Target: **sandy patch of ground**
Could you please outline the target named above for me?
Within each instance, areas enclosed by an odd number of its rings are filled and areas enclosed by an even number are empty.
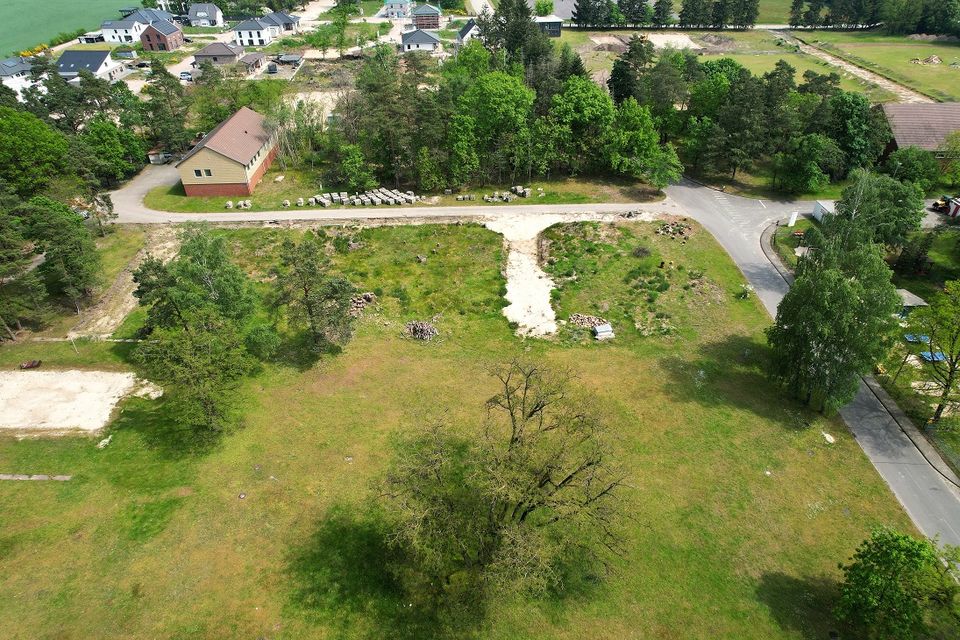
[[[83,312],[78,322],[68,334],[69,338],[85,337],[100,338],[108,338],[115,332],[129,313],[136,307],[138,302],[133,294],[136,288],[131,275],[147,256],[151,255],[166,262],[174,257],[179,247],[179,242],[175,228],[171,226],[158,226],[149,231],[145,239],[144,246],[99,299],[97,303]]]
[[[645,35],[655,48],[660,49],[670,47],[677,49],[682,49],[686,48],[694,50],[702,49],[704,47],[694,42],[687,34],[671,33],[646,33],[642,35]],[[626,45],[630,38],[611,35],[591,35],[590,40],[598,45],[616,47]]]
[[[95,432],[106,426],[117,403],[125,396],[133,394],[143,397],[155,397],[161,392],[155,386],[139,381],[133,373],[68,370],[64,371],[0,371],[0,430],[57,435],[73,432]]]
[[[319,104],[325,115],[331,114],[336,106],[337,102],[346,92],[338,90],[331,90],[329,91],[319,91],[299,92],[290,96],[290,100],[293,105],[299,102],[313,102]]]
[[[503,309],[504,317],[518,325],[517,334],[523,336],[542,337],[554,334],[557,330],[556,316],[551,303],[551,291],[556,285],[540,266],[538,243],[539,233],[556,223],[589,220],[617,220],[620,216],[589,214],[545,214],[532,215],[499,216],[484,222],[487,228],[503,235],[508,249],[506,272],[506,299],[510,304]],[[651,221],[659,217],[653,213],[643,213],[631,219],[638,221]]]

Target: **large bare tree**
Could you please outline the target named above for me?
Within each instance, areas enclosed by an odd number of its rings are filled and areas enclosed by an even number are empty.
[[[459,430],[446,425],[438,425],[402,443],[385,481],[387,504],[398,525],[392,539],[412,562],[411,567],[436,594],[459,595],[505,590],[541,591],[562,581],[564,563],[589,561],[592,571],[619,551],[620,491],[625,481],[613,454],[608,429],[582,399],[572,395],[569,374],[515,361],[494,371],[499,391],[486,403],[487,415],[478,438],[475,429]]]

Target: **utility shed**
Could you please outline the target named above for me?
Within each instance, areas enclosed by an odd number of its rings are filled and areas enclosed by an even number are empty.
[[[901,299],[903,308],[906,310],[918,307],[923,307],[928,306],[927,302],[915,294],[905,289],[896,289]]]
[[[594,327],[593,331],[596,339],[601,341],[615,338],[613,329],[611,324],[607,323]]]
[[[960,131],[960,103],[889,103],[882,106],[893,135],[890,151],[907,147],[914,146],[930,151],[936,151],[951,132]]]
[[[824,217],[835,213],[835,202],[831,201],[825,201],[821,200],[815,202],[812,214],[814,218],[818,222],[822,222]]]

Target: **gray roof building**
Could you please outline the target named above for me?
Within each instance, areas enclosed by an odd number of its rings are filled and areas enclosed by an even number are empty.
[[[212,3],[194,3],[189,6],[188,15],[191,22],[204,19],[215,20],[220,10],[218,6]]]
[[[169,36],[181,30],[177,25],[167,21],[156,21],[149,24],[161,34]]]
[[[104,62],[110,58],[111,50],[65,50],[57,62],[57,70],[60,75],[69,76],[75,76],[82,70],[86,70],[92,73],[96,73],[100,69]]]
[[[458,40],[462,41],[466,38],[469,33],[478,27],[474,19],[470,18],[466,23],[458,32]]]
[[[429,4],[424,4],[418,6],[413,10],[411,15],[416,16],[441,16],[442,14],[441,10],[437,7]]]
[[[428,31],[417,29],[417,30],[405,32],[401,36],[402,45],[437,45],[440,43],[440,39],[434,34]]]
[[[231,58],[238,59],[243,56],[245,51],[243,47],[219,42],[215,42],[208,45],[194,54],[195,59],[212,57]]]
[[[295,25],[300,22],[300,18],[283,12],[272,12],[265,15],[261,20],[282,27],[286,25]]]
[[[960,130],[960,102],[948,103],[889,103],[882,106],[892,131],[894,142],[897,148],[915,146],[930,151],[936,151],[950,133]]]
[[[32,68],[32,64],[29,58],[17,56],[0,61],[0,77],[5,77],[14,76],[25,72],[29,73]]]

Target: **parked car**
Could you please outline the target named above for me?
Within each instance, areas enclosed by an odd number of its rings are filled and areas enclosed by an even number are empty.
[[[266,73],[270,74],[274,74],[278,73],[278,68],[276,63],[270,62],[267,67],[266,72]]]
[[[179,76],[180,80],[187,81],[192,81],[193,77],[191,72],[183,71],[184,72],[180,72]]]
[[[139,68],[146,68],[150,66],[150,62],[146,61],[141,61],[135,64]]]

